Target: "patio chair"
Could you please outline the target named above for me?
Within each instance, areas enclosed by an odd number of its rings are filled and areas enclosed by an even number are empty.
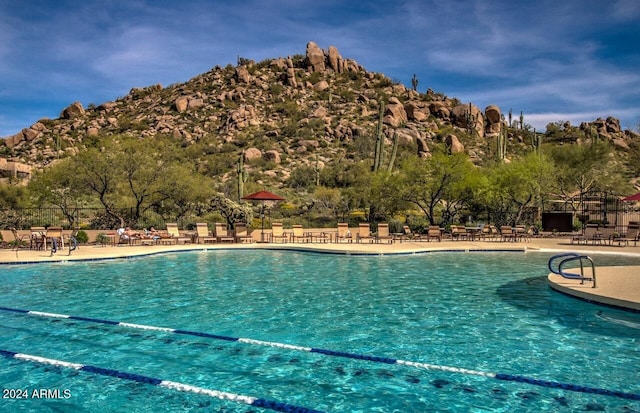
[[[510,241],[514,242],[517,241],[517,236],[514,231],[512,227],[507,225],[503,225],[505,226],[501,226],[500,232],[502,237],[502,241]]]
[[[349,231],[348,223],[338,223],[337,226],[337,232],[335,240],[336,244],[342,241],[346,241],[350,243],[354,240],[353,239],[350,229]]]
[[[387,223],[379,223],[377,227],[377,231],[375,235],[375,239],[377,243],[379,243],[383,240],[387,240],[390,244],[394,242],[394,238],[393,237],[389,232],[389,224]]]
[[[633,241],[634,243],[634,247],[637,246],[638,241],[640,241],[640,226],[631,226],[631,224],[628,228],[626,236],[627,241]]]
[[[531,227],[528,231],[524,225],[516,225],[514,232],[515,235],[517,240],[529,241],[530,242],[532,238],[533,231]]]
[[[627,232],[621,236],[613,240],[620,245],[624,244],[628,247],[630,242],[634,242],[634,247],[637,246],[637,242],[640,241],[640,225],[630,223],[627,228]]]
[[[413,232],[411,229],[409,225],[404,225],[403,228],[403,233],[401,237],[401,241],[403,237],[404,238],[413,241],[421,241],[423,240],[423,236],[421,234]]]
[[[297,225],[292,225],[291,241],[294,242],[311,242],[312,238],[309,234],[305,232],[304,227],[301,225],[295,224]]]
[[[373,242],[375,238],[371,235],[369,223],[360,223],[358,229],[359,227],[359,230],[356,238],[356,242],[359,243],[363,241],[364,240],[369,240],[369,242]]]
[[[29,234],[19,234],[18,230],[16,228],[12,228],[10,229],[13,235],[14,239],[12,243],[16,251],[20,248],[24,248],[28,247],[31,248],[31,235]]]
[[[285,233],[282,223],[272,223],[272,231],[269,238],[270,242],[277,242],[281,241],[285,243],[288,241],[288,234]]]
[[[429,226],[427,233],[427,241],[429,241],[432,239],[437,239],[440,243],[442,240],[442,232],[439,226]]]
[[[242,223],[236,223],[234,226],[234,241],[237,243],[253,243],[254,241],[253,237],[248,231],[246,224]]]
[[[31,226],[30,243],[30,248],[32,249],[41,250],[46,249],[46,231],[45,227],[41,226]]]
[[[175,240],[176,244],[178,244],[182,242],[184,244],[191,243],[193,239],[189,236],[182,235],[179,230],[177,223],[167,223],[167,233]]]
[[[493,232],[492,227],[489,225],[484,225],[479,235],[479,237],[483,240],[494,240],[497,234]]]
[[[227,229],[226,224],[222,223],[215,223],[214,226],[214,233],[217,242],[229,242],[234,243],[235,239],[234,235],[230,234]]]
[[[58,226],[52,226],[47,228],[46,236],[50,243],[52,253],[55,253],[59,249],[64,249],[64,242],[63,231],[62,227]]]
[[[208,223],[196,223],[197,242],[198,244],[215,243],[217,239],[213,236],[211,234],[208,227]]]
[[[465,227],[460,225],[451,225],[451,236],[453,240],[469,240],[469,235],[467,232]]]
[[[584,232],[584,241],[586,245],[590,240],[594,244],[602,244],[602,232],[599,230],[599,226],[596,224],[586,224]]]

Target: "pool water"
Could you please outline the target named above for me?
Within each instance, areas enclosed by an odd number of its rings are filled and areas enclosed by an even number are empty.
[[[394,256],[351,256],[286,251],[212,250],[108,261],[2,266],[0,307],[46,312],[202,332],[497,373],[502,373],[636,394],[640,392],[637,369],[640,364],[640,315],[586,303],[550,290],[546,283],[548,253],[436,253]],[[640,411],[640,401],[504,381],[464,373],[431,370],[157,331],[0,311],[0,349],[143,375],[218,390],[334,412],[515,411]],[[65,389],[70,397],[33,399],[0,399],[0,411],[156,412],[160,411],[255,412],[261,409],[200,394],[187,393],[71,369],[0,357],[0,381],[4,389]],[[639,265],[640,258],[599,255],[593,257],[597,265]]]

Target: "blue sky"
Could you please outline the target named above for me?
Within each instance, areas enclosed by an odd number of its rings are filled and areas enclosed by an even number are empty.
[[[212,0],[115,0],[107,1],[85,0],[0,0],[0,136],[9,136],[43,118],[57,118],[64,107],[75,101],[98,104],[125,96],[131,88],[158,84],[167,85],[183,82],[218,65],[236,64],[238,55],[255,61],[304,53],[308,41],[315,41],[323,50],[335,45],[343,57],[355,60],[369,71],[380,72],[410,87],[414,72],[419,80],[418,90],[424,92],[429,88],[481,107],[496,103],[505,112],[524,113],[524,121],[542,131],[549,122],[570,120],[573,124],[609,116],[619,118],[623,127],[637,131],[640,119],[640,0],[564,0],[560,1],[478,0],[337,1],[279,0],[224,1]]]

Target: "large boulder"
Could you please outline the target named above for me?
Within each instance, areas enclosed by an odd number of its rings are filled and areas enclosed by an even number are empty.
[[[482,113],[478,107],[470,103],[466,104],[461,104],[454,107],[451,111],[452,122],[457,126],[462,128],[474,130],[479,136],[484,136],[484,118]]]
[[[306,49],[306,59],[307,65],[311,70],[313,72],[323,72],[325,69],[325,56],[323,50],[314,42],[308,42]]]
[[[276,150],[268,150],[263,154],[263,158],[268,161],[272,161],[276,164],[280,164],[281,162],[281,158],[280,153]]]
[[[336,72],[344,72],[344,66],[342,62],[343,60],[336,47],[334,46],[329,46],[328,53],[328,59],[329,65],[332,70]]]
[[[72,119],[81,116],[85,114],[85,111],[81,103],[76,101],[66,108],[61,112],[60,117],[62,119]]]
[[[244,161],[246,162],[250,162],[256,160],[258,160],[262,158],[262,153],[258,148],[252,147],[244,151]]]
[[[460,153],[464,152],[465,149],[463,144],[459,141],[458,137],[452,134],[449,134],[445,139],[445,143],[449,149],[450,153],[454,154],[455,153]]]
[[[186,111],[188,106],[189,101],[188,97],[184,96],[181,96],[176,99],[174,103],[176,110],[180,113],[182,113]]]
[[[490,105],[485,108],[485,116],[487,120],[487,123],[485,131],[485,136],[490,137],[496,136],[500,133],[502,117],[500,109],[497,105]]]
[[[404,107],[407,114],[408,119],[411,120],[420,122],[424,121],[429,118],[430,112],[427,104],[423,102],[408,102]]]
[[[402,103],[395,97],[391,97],[388,104],[385,107],[384,115],[383,120],[384,123],[393,127],[398,127],[404,124],[408,121],[407,113]]]
[[[250,81],[250,75],[248,70],[246,66],[245,65],[241,65],[236,68],[236,72],[235,74],[236,80],[240,83],[248,84]]]

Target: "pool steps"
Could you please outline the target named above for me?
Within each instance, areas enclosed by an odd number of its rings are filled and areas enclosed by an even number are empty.
[[[524,376],[510,374],[487,372],[456,367],[418,362],[404,360],[392,358],[352,353],[318,348],[299,346],[283,343],[264,341],[247,338],[241,338],[209,333],[130,323],[93,318],[36,311],[4,307],[0,307],[0,311],[4,311],[43,317],[58,318],[146,330],[166,332],[241,343],[252,345],[265,346],[321,354],[326,356],[341,357],[386,364],[396,364],[415,368],[486,377],[502,381],[510,381],[576,392],[595,394],[633,400],[640,400],[640,394],[592,387],[560,382],[543,380]],[[4,355],[1,350],[0,354]]]

